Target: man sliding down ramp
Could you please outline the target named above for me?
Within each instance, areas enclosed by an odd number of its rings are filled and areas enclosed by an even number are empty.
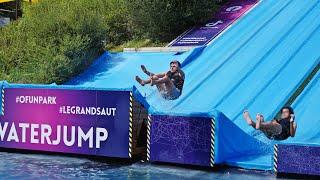
[[[294,110],[290,107],[283,107],[281,110],[281,118],[282,119],[278,120],[275,119],[269,122],[264,122],[264,116],[258,113],[256,116],[256,122],[253,121],[250,116],[248,111],[244,111],[243,115],[248,124],[254,128],[259,130],[263,132],[269,139],[280,140],[284,140],[291,136],[292,137],[294,137],[296,131],[297,125],[295,121]]]
[[[142,71],[150,77],[150,78],[146,80],[142,80],[139,76],[136,76],[136,80],[143,86],[147,84],[150,84],[151,86],[156,85],[159,91],[163,98],[170,100],[172,100],[176,99],[181,95],[183,87],[185,76],[184,72],[181,69],[181,65],[179,61],[173,61],[171,62],[170,63],[170,71],[169,71],[165,73],[155,74],[148,71],[144,65],[141,65],[141,67]]]

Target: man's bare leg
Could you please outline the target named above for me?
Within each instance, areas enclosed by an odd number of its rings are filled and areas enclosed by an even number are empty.
[[[244,111],[243,116],[245,120],[246,120],[249,125],[258,130],[262,131],[265,135],[269,137],[270,136],[280,134],[282,129],[281,130],[281,125],[279,124],[274,120],[273,120],[269,122],[264,122],[264,119],[262,115],[258,114],[257,113],[256,120],[256,124],[252,119],[248,111]]]
[[[165,77],[156,79],[152,78],[152,82],[151,85],[155,85],[164,83],[165,84],[169,85],[169,86],[173,85],[172,81],[166,76]]]
[[[157,84],[156,86],[159,92],[165,92],[166,90],[165,85],[163,84]]]
[[[163,92],[166,91],[166,88],[164,83],[159,83],[155,84],[156,81],[160,79],[158,76],[154,75],[150,78],[151,82],[151,86],[156,85],[157,88],[159,92]]]
[[[147,84],[150,84],[151,83],[151,79],[145,80],[142,79],[138,76],[135,77],[135,78],[137,82],[143,86]]]
[[[155,74],[148,71],[144,65],[141,65],[141,68],[143,72],[149,76],[154,76]]]
[[[151,84],[151,86],[156,85],[157,88],[159,92],[169,95],[173,94],[173,89],[174,85],[171,80],[167,77],[160,78],[156,75],[152,75],[148,80],[143,80],[138,76],[136,76],[136,81],[137,81],[143,86],[147,84]]]
[[[243,114],[244,119],[246,120],[247,124],[253,127],[254,128],[256,128],[256,124],[252,119],[250,116],[249,112],[248,111],[244,111]]]
[[[168,93],[169,95],[173,94],[173,90],[174,86],[173,82],[166,76],[165,77],[156,79],[152,79],[151,86],[154,85],[156,85],[158,87],[159,91],[165,91],[167,95]]]
[[[258,129],[264,133],[270,135],[276,135],[281,133],[282,129],[281,125],[274,120],[273,120],[269,122],[261,122],[261,119],[259,123],[258,121],[257,124],[260,123],[258,127],[259,127]]]
[[[138,76],[135,77],[136,81],[142,85],[143,86],[147,84],[151,84],[152,80],[158,80],[159,79],[158,76],[154,75],[149,78],[150,79],[144,80],[142,79]]]
[[[263,115],[262,115],[258,113],[256,116],[256,124],[255,128],[258,129],[260,129],[261,122],[262,124],[264,122],[264,118]]]

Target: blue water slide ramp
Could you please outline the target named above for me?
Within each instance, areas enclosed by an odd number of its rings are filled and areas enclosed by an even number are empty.
[[[320,1],[282,0],[264,0],[254,9],[235,24],[227,31],[206,47],[197,48],[181,54],[171,53],[106,53],[102,56],[83,74],[71,80],[68,84],[80,86],[111,88],[125,88],[136,86],[148,106],[149,113],[156,115],[185,116],[189,117],[196,116],[203,116],[214,117],[218,123],[219,133],[216,139],[220,142],[215,155],[216,164],[223,163],[234,166],[257,169],[270,170],[272,166],[272,151],[273,143],[267,139],[260,133],[248,126],[242,118],[243,109],[248,109],[252,114],[259,113],[264,114],[266,119],[272,119],[283,105],[284,105],[319,62],[320,56],[318,49],[320,45]],[[179,60],[183,63],[183,68],[186,78],[182,94],[177,100],[167,101],[162,98],[157,91],[156,87],[141,86],[134,81],[135,74],[147,79],[140,69],[140,65],[144,64],[151,72],[164,72],[168,70],[169,62],[174,59]]]
[[[319,131],[320,123],[320,71],[319,71],[300,95],[293,104],[293,108],[295,109],[296,120],[298,125],[297,132],[295,138],[289,139],[283,143],[305,144],[309,144],[308,145],[312,144],[320,146],[320,129]]]
[[[303,91],[294,102],[292,105],[295,111],[296,121],[297,125],[297,129],[296,134],[294,138],[290,138],[284,141],[280,142],[274,146],[274,170],[278,176],[283,177],[289,174],[294,174],[314,176],[319,176],[320,174],[319,167],[320,169],[320,132],[319,127],[320,117],[320,103],[319,99],[320,95],[320,73],[319,68],[317,68],[318,72],[309,83],[307,87]]]
[[[245,132],[255,138],[262,142],[266,149],[265,153],[255,156],[248,153],[248,156],[242,155],[237,157],[238,151],[242,146],[250,146],[250,144],[244,144],[240,141],[232,141],[236,135],[225,136],[225,141],[229,142],[223,147],[233,147],[233,152],[236,156],[220,159],[230,165],[258,169],[271,169],[272,165],[272,142],[246,124],[242,117],[243,110],[247,109],[254,114],[259,112],[265,115],[266,119],[272,119],[293,94],[304,80],[319,63],[320,53],[316,50],[319,45],[320,32],[319,29],[320,22],[318,18],[320,11],[319,1],[308,2],[296,1],[263,1],[255,10],[219,39],[205,50],[211,49],[212,56],[208,55],[208,57],[218,56],[215,60],[221,62],[216,70],[212,70],[212,75],[207,77],[206,82],[211,82],[214,88],[206,87],[197,87],[203,91],[203,98],[210,91],[213,97],[209,99],[213,101],[206,101],[211,107],[222,112],[234,123]],[[234,46],[223,54],[214,53],[216,48],[223,50],[224,38],[228,37],[229,42],[240,35],[241,39],[236,39],[239,44]],[[242,23],[247,24],[247,27],[241,27]],[[241,35],[248,27],[250,30]],[[184,102],[188,104],[188,98]],[[273,13],[268,12],[271,8]],[[231,135],[233,130],[229,130]],[[201,92],[197,96],[201,96]],[[250,23],[254,24],[252,27]]]

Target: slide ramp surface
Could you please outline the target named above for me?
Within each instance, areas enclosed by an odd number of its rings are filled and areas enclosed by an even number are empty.
[[[86,72],[70,81],[68,84],[91,87],[114,88],[125,88],[136,86],[148,105],[149,113],[160,115],[198,116],[216,116],[217,111],[222,112],[224,121],[229,123],[219,123],[223,133],[220,139],[224,142],[220,157],[217,162],[240,167],[269,170],[272,166],[272,151],[273,143],[247,125],[242,118],[243,110],[248,109],[252,114],[259,113],[264,114],[266,119],[272,119],[292,95],[303,81],[319,62],[320,56],[318,49],[320,45],[320,1],[282,0],[264,0],[255,8],[226,32],[206,47],[199,47],[187,52],[177,55],[173,53],[106,53],[97,60]],[[181,97],[176,100],[170,101],[162,100],[155,87],[142,87],[134,81],[135,75],[147,78],[140,70],[140,65],[144,64],[151,72],[167,72],[170,60],[180,60],[183,65],[183,69],[186,75],[185,85]],[[236,137],[240,131],[248,135],[240,139]],[[265,149],[264,153],[260,149]]]
[[[320,132],[319,128],[320,124],[320,70],[318,72],[300,95],[293,104],[295,111],[298,126],[297,131],[295,138],[289,139],[283,143],[305,144],[310,145],[320,145]]]

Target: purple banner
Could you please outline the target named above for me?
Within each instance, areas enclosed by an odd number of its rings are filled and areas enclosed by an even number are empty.
[[[202,26],[197,26],[191,29],[183,34],[178,38],[172,42],[169,46],[198,46],[207,44],[229,26],[246,12],[252,8],[259,0],[231,0],[223,6],[221,8],[214,16],[214,18]]]
[[[211,120],[207,118],[177,117],[178,116],[152,116],[151,130],[150,159],[152,161],[165,162],[185,164],[194,165],[206,166],[210,166],[211,150]]]
[[[108,91],[86,90],[50,89],[30,89],[6,88],[4,91],[4,115],[0,119],[0,147],[10,148],[49,151],[103,156],[129,158],[129,106],[130,92],[126,91]]]

